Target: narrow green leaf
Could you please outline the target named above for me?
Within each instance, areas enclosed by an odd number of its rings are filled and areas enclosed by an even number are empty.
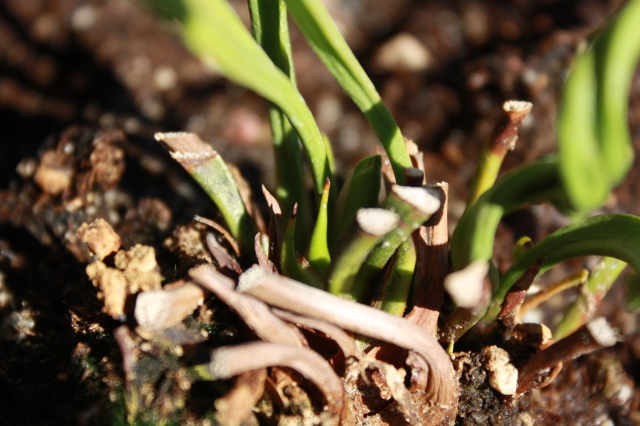
[[[331,182],[327,179],[321,199],[317,218],[310,244],[308,254],[308,260],[311,265],[321,276],[325,277],[331,260],[328,244],[328,207]]]
[[[303,153],[297,136],[283,111],[271,102],[269,109],[269,114],[274,151],[276,188],[275,193],[286,215],[283,220],[288,222],[288,214],[293,210],[293,206],[297,201],[298,205],[296,240],[297,247],[305,247],[309,241],[308,229],[312,227],[311,200],[305,182]],[[251,19],[251,27],[255,38],[278,68],[282,70],[290,79],[291,84],[295,86],[295,75],[288,29],[286,5],[283,0],[249,0],[249,8]],[[331,163],[329,168],[333,170]]]
[[[238,241],[243,256],[250,260],[255,258],[254,245],[254,238],[257,230],[253,221],[249,215],[235,182],[226,164],[219,154],[208,145],[201,141],[197,135],[191,133],[180,132],[176,133],[155,133],[155,139],[166,144],[172,150],[171,154],[174,159],[179,162],[204,190],[214,202],[222,214],[233,237]]]
[[[349,47],[327,11],[321,0],[286,0],[290,12],[305,37],[318,56],[369,121],[388,154],[397,183],[404,184],[404,178],[402,172],[403,167],[411,167],[411,161],[407,151],[403,137],[393,117],[376,90],[373,84]]]
[[[408,239],[402,243],[398,250],[388,276],[384,278],[380,300],[376,307],[395,316],[403,316],[405,311],[407,302],[411,289],[417,258],[415,247],[412,240]]]
[[[523,205],[548,200],[558,201],[562,196],[557,160],[553,157],[547,157],[504,176],[496,182],[494,186],[487,191],[464,213],[454,231],[451,241],[451,258],[454,271],[459,270],[476,260],[490,260],[493,255],[493,250],[497,226],[504,215]]]
[[[292,85],[288,75],[280,70],[251,36],[248,30],[225,0],[157,0],[151,3],[157,9],[169,11],[173,18],[179,20],[182,25],[179,29],[186,44],[199,57],[233,81],[254,91],[278,106],[286,114],[301,140],[307,153],[313,174],[314,186],[317,196],[321,194],[326,178],[332,174],[321,134],[309,109],[297,89]]]
[[[627,265],[625,262],[611,257],[604,257],[592,270],[586,283],[582,288],[578,297],[564,314],[560,322],[554,332],[554,340],[559,340],[567,336],[579,328],[592,318],[601,301],[621,273]]]
[[[627,262],[638,274],[640,270],[640,218],[632,215],[622,214],[607,214],[588,218],[556,231],[535,245],[522,256],[520,260],[512,265],[501,278],[500,287],[494,294],[488,318],[493,318],[506,293],[516,280],[533,262],[542,257],[546,257],[541,272],[560,262],[571,258],[592,255],[596,255],[612,257]]]
[[[332,247],[341,238],[354,223],[357,210],[361,208],[368,208],[377,206],[381,183],[382,159],[380,155],[375,155],[361,159],[349,173],[345,182],[340,192],[334,214],[334,221],[335,225],[332,228],[331,235]]]
[[[374,246],[387,234],[398,225],[400,219],[398,215],[388,210],[377,208],[359,209],[356,216],[357,230],[331,265],[331,271],[328,279],[329,291],[333,294],[352,300],[357,300],[361,299],[369,287],[364,283],[356,281],[356,275],[362,264]]]

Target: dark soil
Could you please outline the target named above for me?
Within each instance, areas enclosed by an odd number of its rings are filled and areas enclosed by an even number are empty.
[[[194,214],[216,217],[211,201],[152,138],[155,131],[191,130],[212,143],[227,161],[236,164],[251,183],[273,181],[266,103],[257,96],[222,79],[188,53],[166,27],[126,0],[5,0],[0,3],[0,121],[2,125],[0,171],[0,425],[109,424],[125,422],[123,366],[113,331],[120,323],[101,312],[101,303],[84,269],[92,257],[75,233],[81,224],[102,216],[111,222],[127,247],[143,243],[155,247],[165,283],[181,278],[196,259],[171,250],[175,227],[190,223]],[[344,0],[329,7],[405,133],[423,148],[428,182],[447,181],[450,185],[450,221],[454,224],[463,209],[467,185],[484,139],[490,134],[505,99],[523,99],[534,103],[532,117],[523,125],[516,150],[506,158],[506,170],[553,150],[556,95],[577,46],[621,1],[499,0],[413,1]],[[474,425],[593,424],[640,425],[640,331],[637,316],[623,312],[621,288],[615,287],[599,311],[620,329],[626,340],[612,348],[569,363],[550,387],[531,392],[516,402],[501,398],[486,385],[486,377],[468,370],[457,424]],[[295,30],[293,42],[300,89],[333,143],[339,168],[344,170],[375,149],[375,135]],[[514,241],[523,234],[537,240],[567,221],[547,206],[536,206],[509,216],[499,230],[495,256],[501,268],[507,266]],[[399,33],[412,34],[429,52],[429,62],[417,72],[383,64],[381,49]],[[229,384],[197,384],[184,399],[186,410],[173,410],[166,400],[160,412],[180,412],[167,420],[192,424],[204,421],[216,395],[221,395]],[[636,165],[605,210],[640,215],[640,167]],[[222,308],[198,314],[214,316],[213,345],[234,341],[238,326]],[[640,150],[640,78],[635,77],[630,118],[636,151]],[[622,383],[633,391],[622,400],[619,391]],[[156,356],[166,366],[174,362],[170,355]],[[248,15],[241,1],[233,2],[244,18]],[[170,395],[168,381],[153,383]]]

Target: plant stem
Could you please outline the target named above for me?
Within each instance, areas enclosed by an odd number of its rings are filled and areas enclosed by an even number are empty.
[[[326,277],[331,260],[328,244],[328,208],[331,183],[329,179],[327,179],[322,195],[315,225],[309,247],[307,259],[311,265],[322,277]]]
[[[501,116],[491,135],[484,145],[472,180],[469,195],[467,202],[467,207],[471,206],[484,192],[493,186],[496,180],[504,158],[509,151],[514,149],[517,138],[517,134],[522,122],[526,116],[532,109],[532,103],[523,101],[508,101],[503,104]]]
[[[404,179],[401,168],[411,166],[411,161],[407,151],[403,137],[393,117],[364,70],[355,57],[324,6],[320,0],[286,0],[290,12],[296,22],[298,27],[318,56],[369,121],[388,154],[398,184],[404,184]]]
[[[540,258],[528,268],[524,274],[518,279],[507,293],[500,312],[497,319],[501,320],[503,325],[507,327],[512,327],[516,325],[520,309],[530,287],[540,270],[542,264],[545,258]]]
[[[604,257],[593,269],[586,283],[582,288],[578,297],[569,308],[556,328],[554,334],[554,339],[558,340],[565,337],[577,329],[588,321],[592,317],[600,303],[620,274],[626,268],[627,264],[620,260],[608,257]]]
[[[530,388],[539,373],[554,366],[559,363],[576,358],[583,355],[605,347],[612,346],[620,340],[617,330],[613,329],[602,316],[591,321],[563,339],[554,343],[547,348],[533,355],[522,368],[519,374],[518,393],[522,393]]]
[[[396,316],[402,317],[405,312],[408,297],[410,293],[417,257],[415,248],[412,240],[408,239],[401,244],[397,251],[393,264],[383,282],[379,303],[376,303],[375,307]]]
[[[434,338],[419,327],[403,319],[364,305],[341,298],[283,277],[268,273],[258,267],[252,267],[240,277],[238,289],[262,300],[268,304],[300,314],[329,321],[348,331],[391,343],[414,352],[422,357],[427,364],[427,387],[425,391],[426,399],[431,402],[433,416],[429,424],[434,425],[440,424],[445,414],[454,417],[457,404],[458,387],[450,358]]]
[[[396,185],[392,185],[391,190],[382,206],[398,214],[402,221],[378,243],[366,259],[356,278],[356,282],[363,286],[371,286],[375,277],[384,267],[400,245],[405,241],[411,240],[411,234],[430,218],[440,207],[441,203],[437,191],[429,187],[411,187]]]
[[[382,238],[398,225],[400,219],[398,215],[388,210],[377,208],[359,209],[356,218],[358,228],[357,233],[353,236],[333,263],[328,280],[330,293],[352,300],[359,300],[369,288],[368,283],[356,281],[356,275],[362,264],[373,248]]]
[[[438,319],[444,295],[444,279],[448,269],[448,223],[447,219],[448,201],[448,185],[445,181],[432,186],[441,202],[441,207],[424,225],[420,227],[419,232],[413,234],[417,253],[416,271],[413,290],[413,307],[406,319],[421,327],[433,336],[437,338],[438,328]]]
[[[566,277],[559,281],[552,284],[540,292],[535,294],[524,303],[522,305],[518,316],[523,317],[529,311],[536,308],[538,306],[555,295],[570,288],[583,284],[587,279],[589,275],[587,270],[582,270]]]

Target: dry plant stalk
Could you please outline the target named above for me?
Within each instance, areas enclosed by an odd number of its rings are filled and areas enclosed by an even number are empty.
[[[424,395],[431,405],[425,408],[425,418],[429,418],[427,424],[438,425],[448,417],[452,420],[456,412],[458,393],[457,382],[451,360],[436,340],[429,334],[411,322],[364,305],[349,301],[281,276],[268,273],[255,265],[241,276],[238,286],[240,292],[249,294],[273,306],[299,314],[328,321],[346,330],[382,341],[391,343],[415,353],[423,359],[426,364],[428,378],[425,384]]]
[[[533,355],[522,368],[519,375],[518,392],[520,394],[524,393],[532,387],[541,387],[534,382],[539,379],[538,375],[548,369],[551,369],[561,363],[592,352],[605,347],[612,346],[618,342],[621,338],[617,330],[611,327],[604,317],[599,317],[592,320],[565,338],[559,341],[554,343],[545,349]]]
[[[447,218],[448,206],[448,183],[442,182],[431,186],[437,191],[433,191],[441,202],[441,207],[413,236],[417,251],[416,274],[415,287],[413,297],[413,308],[405,318],[423,329],[436,338],[438,334],[438,319],[444,295],[444,280],[448,267],[448,222]]]
[[[321,391],[325,397],[327,407],[322,411],[326,418],[321,423],[328,425],[339,425],[343,414],[345,392],[342,381],[337,375],[327,361],[318,354],[308,349],[270,342],[253,342],[232,346],[225,346],[214,349],[211,354],[211,358],[208,369],[213,379],[228,379],[252,370],[275,366],[292,368],[316,385]]]

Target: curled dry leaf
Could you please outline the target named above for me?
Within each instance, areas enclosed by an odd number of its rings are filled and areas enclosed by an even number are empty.
[[[190,270],[190,275],[204,287],[213,293],[239,315],[247,325],[251,329],[262,339],[269,342],[279,343],[302,347],[307,345],[306,341],[298,329],[291,327],[276,317],[264,303],[252,297],[233,291],[234,282],[229,278],[221,274],[211,265],[201,265]]]
[[[227,379],[241,374],[247,371],[274,366],[282,366],[294,369],[316,385],[325,398],[326,406],[320,414],[320,424],[327,425],[338,425],[343,415],[344,399],[344,389],[342,382],[325,359],[309,349],[274,343],[262,342],[254,342],[233,346],[225,346],[212,350],[211,360],[207,368],[214,379]]]
[[[251,295],[273,306],[299,314],[328,321],[346,330],[391,343],[414,352],[425,360],[428,377],[424,391],[425,401],[421,414],[424,425],[438,425],[450,422],[454,419],[457,405],[458,387],[450,358],[434,338],[419,327],[406,320],[358,303],[346,300],[287,278],[269,273],[256,266],[243,273],[240,278],[238,290]]]

